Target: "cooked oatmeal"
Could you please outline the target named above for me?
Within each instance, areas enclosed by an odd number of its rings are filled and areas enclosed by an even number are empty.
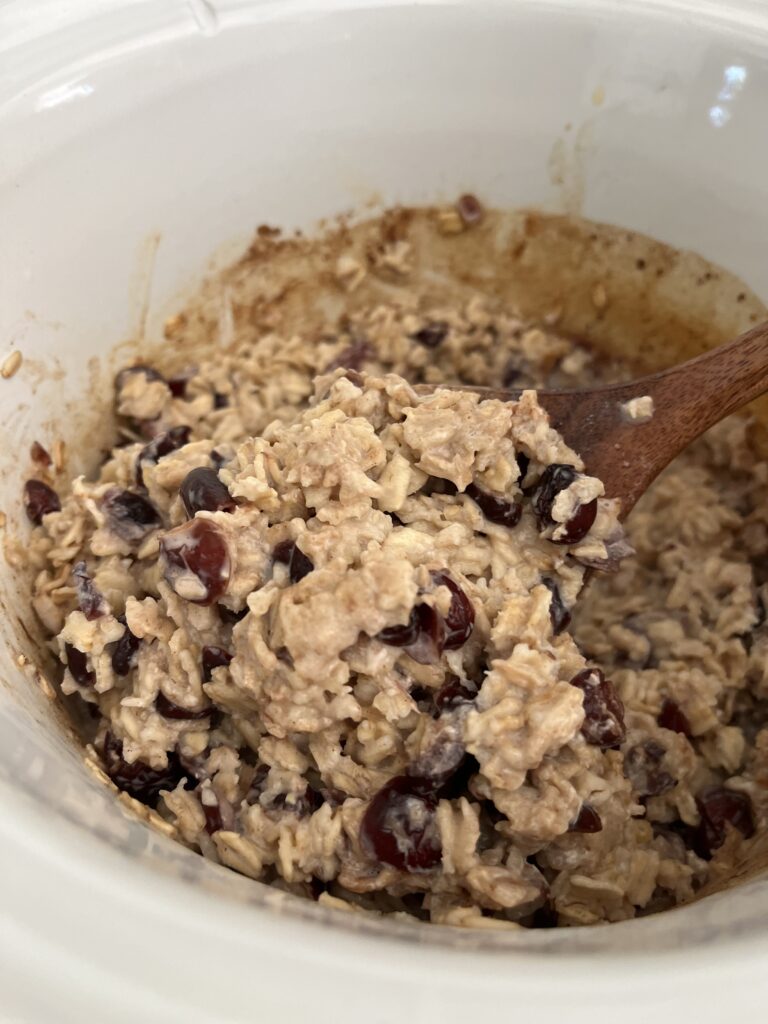
[[[333,315],[322,331],[286,334],[243,319],[228,346],[179,371],[139,364],[121,370],[114,387],[119,436],[97,473],[56,491],[44,457],[24,492],[33,523],[34,607],[63,666],[62,692],[91,707],[93,744],[114,784],[164,817],[182,843],[242,873],[323,902],[465,927],[540,927],[621,920],[688,901],[735,848],[765,824],[768,741],[763,621],[768,543],[767,471],[751,452],[747,420],[730,419],[693,446],[661,477],[621,529],[616,505],[550,425],[532,390],[545,384],[576,386],[605,373],[583,345],[477,297],[435,306],[424,295],[399,291],[380,301]],[[408,283],[414,257],[406,239],[385,239],[367,255],[343,252],[333,264],[339,294],[354,294],[369,274]],[[422,395],[411,385],[458,381],[532,388],[509,404],[445,389]],[[448,230],[448,210],[436,227],[446,235],[473,229],[483,213],[463,196]],[[653,413],[642,398],[626,415],[641,423]],[[168,326],[175,336],[187,329],[183,315]]]

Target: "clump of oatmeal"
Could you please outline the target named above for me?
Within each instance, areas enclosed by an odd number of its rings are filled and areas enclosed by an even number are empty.
[[[587,350],[542,327],[472,301],[459,306],[438,306],[391,299],[346,315],[324,333],[288,337],[244,323],[230,349],[171,377],[148,365],[128,367],[115,382],[120,438],[93,480],[76,479],[67,495],[56,493],[43,463],[24,495],[34,530],[35,608],[63,665],[62,688],[95,712],[94,744],[116,786],[162,815],[183,843],[238,871],[306,896],[449,924],[494,927],[569,925],[621,920],[690,899],[715,865],[765,821],[767,731],[758,731],[764,690],[761,561],[768,549],[763,472],[755,472],[740,420],[722,425],[666,472],[629,519],[633,559],[611,501],[549,424],[532,391],[506,406],[454,390],[419,396],[411,384],[461,380],[475,384],[578,385],[596,374]],[[341,293],[356,291],[368,274],[407,278],[412,255],[399,239],[336,265]],[[462,231],[483,218],[467,202],[456,214]],[[598,572],[579,600],[587,568]]]

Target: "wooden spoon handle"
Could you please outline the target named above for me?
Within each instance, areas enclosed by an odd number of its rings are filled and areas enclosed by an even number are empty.
[[[602,479],[608,496],[621,499],[621,517],[625,517],[653,480],[684,448],[716,422],[768,390],[768,321],[746,332],[735,339],[688,362],[630,382],[606,385],[579,391],[538,391],[539,400],[550,416],[551,423],[583,459],[587,472]],[[654,400],[653,418],[645,422],[632,421],[623,407],[629,400],[648,395]],[[520,391],[448,385],[454,389],[474,391],[487,398],[506,400],[519,398]],[[424,394],[434,390],[434,386],[420,385],[416,390]]]
[[[539,392],[540,401],[549,412],[554,425],[581,455],[589,472],[603,479],[608,495],[622,498],[622,516],[626,515],[661,470],[690,443],[714,424],[768,389],[768,322],[759,325],[730,342],[683,364],[627,383],[600,387],[584,392]],[[629,421],[621,407],[630,399],[648,394],[654,401],[654,415],[648,422],[640,423]]]

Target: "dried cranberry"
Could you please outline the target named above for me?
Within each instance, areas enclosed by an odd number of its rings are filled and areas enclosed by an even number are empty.
[[[161,691],[157,694],[155,705],[157,712],[165,718],[177,720],[202,720],[211,716],[214,710],[213,706],[209,706],[202,709],[192,710],[179,705],[169,699]]]
[[[445,621],[436,609],[426,604],[419,604],[415,610],[418,620],[418,630],[415,640],[407,645],[407,654],[420,664],[432,664],[438,661],[445,647],[446,626]]]
[[[187,373],[177,375],[168,379],[167,383],[173,397],[182,398],[186,397],[186,392],[187,384],[193,375],[192,371]]]
[[[139,487],[144,485],[142,463],[156,464],[161,458],[182,447],[188,443],[191,431],[190,426],[178,426],[159,434],[140,450],[136,464],[136,480]]]
[[[552,464],[546,468],[542,475],[534,495],[534,509],[540,530],[555,525],[552,515],[552,508],[559,493],[573,484],[580,474],[571,466],[564,464]],[[593,500],[577,508],[574,514],[565,525],[563,533],[554,543],[569,544],[578,542],[586,535],[593,524],[597,513],[597,500]]]
[[[444,649],[451,650],[460,648],[469,638],[474,627],[475,611],[471,602],[463,590],[449,574],[446,569],[431,572],[432,579],[437,586],[446,586],[452,593],[450,606],[447,614],[444,618],[445,628]]]
[[[428,871],[440,864],[442,853],[439,833],[435,816],[437,802],[434,796],[420,791],[418,781],[406,776],[399,776],[391,780],[373,797],[362,819],[360,830],[360,842],[365,852],[380,862],[402,871],[415,872]]]
[[[448,324],[443,321],[432,321],[409,336],[411,339],[429,348],[434,348],[443,342],[447,335],[449,330]]]
[[[203,678],[205,682],[211,681],[212,673],[215,668],[227,666],[232,661],[233,655],[221,647],[215,646],[204,646],[202,649],[202,662]]]
[[[360,371],[364,363],[375,358],[375,352],[366,340],[358,338],[354,340],[333,358],[326,368],[325,372],[331,372],[339,368]]]
[[[148,533],[162,525],[160,514],[153,504],[143,495],[131,491],[112,488],[104,495],[102,507],[107,518],[110,530],[127,543],[136,546],[146,537]]]
[[[412,609],[407,624],[387,627],[377,634],[377,639],[391,646],[406,647],[416,642],[420,631],[420,616],[419,611],[420,605]]]
[[[701,792],[696,799],[701,821],[696,833],[696,841],[695,850],[700,856],[708,860],[726,839],[728,825],[738,829],[745,838],[750,838],[755,833],[755,827],[751,801],[747,794],[723,787],[713,786]]]
[[[456,204],[456,209],[465,225],[472,226],[479,224],[483,218],[484,214],[483,208],[479,201],[474,195],[468,193],[461,195]]]
[[[242,620],[248,613],[249,609],[246,607],[238,611],[234,611],[221,604],[217,604],[217,611],[221,622],[226,625],[233,625]]]
[[[663,746],[652,739],[648,739],[630,748],[626,753],[624,759],[624,773],[631,783],[634,791],[641,797],[651,797],[660,795],[672,789],[676,784],[675,778],[662,767],[666,750]]]
[[[79,561],[74,566],[72,572],[79,608],[87,620],[92,621],[109,613],[110,608],[102,593],[97,589],[87,571],[85,561]]]
[[[453,710],[463,704],[472,703],[477,695],[477,686],[470,680],[461,680],[455,676],[449,676],[447,682],[435,693],[433,699],[437,713]]]
[[[579,506],[566,523],[564,530],[558,538],[552,538],[554,543],[563,544],[573,544],[582,540],[590,530],[596,518],[597,512],[597,498]]]
[[[39,442],[36,441],[32,443],[30,450],[30,456],[33,461],[44,467],[48,467],[53,463],[50,455],[48,452]]]
[[[182,779],[189,776],[175,752],[168,753],[168,763],[165,769],[154,769],[140,760],[129,764],[123,759],[123,744],[110,733],[105,738],[104,753],[104,762],[107,773],[118,788],[150,807],[156,807],[161,791],[174,789]],[[194,788],[196,781],[191,779]]]
[[[689,738],[691,737],[691,729],[689,721],[686,715],[675,701],[669,698],[664,699],[661,710],[658,716],[657,721],[660,727],[682,734]]]
[[[288,565],[290,583],[296,584],[314,569],[314,565],[310,558],[304,554],[293,540],[285,540],[276,545],[273,551],[273,562]]]
[[[571,614],[563,602],[558,585],[555,581],[549,578],[542,578],[542,584],[550,590],[551,595],[549,612],[551,623],[554,635],[557,635],[567,628],[571,621]]]
[[[113,645],[111,657],[112,667],[115,674],[121,677],[127,676],[135,664],[137,652],[142,641],[132,633],[128,627],[123,615],[119,619],[125,627],[124,635]]]
[[[495,524],[511,528],[519,523],[522,512],[522,505],[516,502],[507,500],[482,490],[474,484],[470,484],[466,490],[467,495],[479,506],[486,519]]]
[[[211,804],[201,802],[202,807],[205,819],[205,828],[207,833],[211,835],[223,828],[223,822],[220,809],[218,802]]]
[[[147,382],[164,381],[165,379],[161,373],[152,367],[144,364],[139,364],[125,368],[118,372],[115,379],[115,388],[118,393],[125,385],[130,377],[137,374],[143,375]]]
[[[619,746],[625,738],[624,707],[611,681],[606,679],[599,668],[586,668],[579,673],[569,682],[582,690],[585,718],[581,731],[588,743],[607,749]]]
[[[50,513],[60,511],[61,505],[58,495],[51,487],[42,481],[35,479],[30,479],[25,483],[23,499],[28,517],[34,525],[40,525],[44,516]]]
[[[553,525],[552,508],[559,493],[574,483],[578,475],[577,471],[570,465],[555,463],[548,466],[544,471],[539,481],[534,497],[534,509],[540,528]]]
[[[190,518],[200,511],[217,512],[215,511],[232,512],[236,509],[236,504],[225,484],[219,478],[217,473],[212,468],[200,467],[190,471],[184,479],[180,488],[180,495],[187,513]]]
[[[201,596],[189,599],[194,603],[206,605],[213,603],[225,593],[231,573],[231,564],[227,545],[223,535],[216,525],[209,520],[196,518],[164,535],[160,543],[165,562],[164,576],[174,589],[180,576],[190,574],[198,579],[204,592]]]
[[[602,821],[597,811],[589,803],[583,803],[577,816],[569,826],[569,831],[579,833],[595,833],[601,831],[603,827]]]
[[[87,655],[69,643],[65,643],[65,652],[67,667],[72,676],[78,684],[85,686],[92,686],[95,682],[95,673],[87,668]]]

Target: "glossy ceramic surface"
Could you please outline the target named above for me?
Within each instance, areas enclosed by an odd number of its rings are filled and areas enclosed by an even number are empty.
[[[768,297],[768,9],[765,4],[623,0],[425,0],[419,4],[382,0],[196,0],[6,1],[0,5],[0,360],[14,347],[25,355],[19,374],[0,383],[2,503],[12,531],[19,520],[20,457],[33,437],[50,440],[65,400],[83,396],[69,424],[100,426],[87,391],[115,345],[139,336],[159,337],[159,326],[203,272],[214,249],[225,261],[262,221],[297,227],[369,202],[431,202],[470,189],[497,206],[538,205],[623,224],[718,260]],[[674,1019],[687,1012],[706,1024],[733,1014],[756,1021],[768,998],[768,885],[760,882],[673,914],[590,931],[471,933],[371,921],[295,901],[206,862],[134,821],[83,766],[35,679],[36,651],[19,626],[24,585],[6,565],[0,566],[0,896],[0,1016],[27,1021],[246,1021],[457,1021],[507,1018],[581,1022],[619,1013],[623,1022]]]

